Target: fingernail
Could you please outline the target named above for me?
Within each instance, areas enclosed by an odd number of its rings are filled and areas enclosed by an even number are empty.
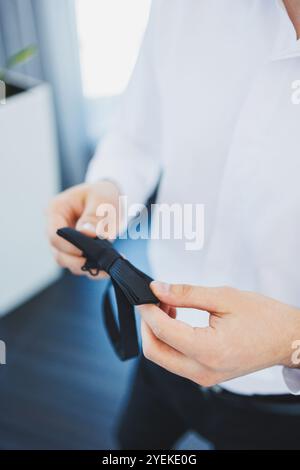
[[[169,292],[170,286],[169,284],[163,282],[155,281],[154,281],[151,283],[151,287],[153,287],[153,290],[159,294],[165,294]]]
[[[84,230],[86,230],[96,233],[96,230],[94,226],[90,223],[86,223],[84,224],[83,224],[81,228]]]

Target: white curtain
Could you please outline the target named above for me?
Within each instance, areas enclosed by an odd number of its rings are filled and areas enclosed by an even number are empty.
[[[83,179],[88,158],[89,150],[85,121],[84,104],[82,89],[75,13],[74,4],[75,0],[0,0],[0,66],[4,66],[9,57],[22,48],[34,43],[38,49],[38,55],[27,64],[17,68],[20,72],[48,82],[52,85],[54,101],[56,112],[60,151],[62,175],[62,186],[66,187],[79,182]]]

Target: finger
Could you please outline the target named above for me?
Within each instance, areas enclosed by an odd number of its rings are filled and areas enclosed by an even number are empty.
[[[162,302],[160,302],[159,307],[162,310],[169,316],[175,319],[177,315],[177,311],[176,308]]]
[[[81,267],[84,265],[85,261],[84,257],[73,256],[57,250],[53,250],[54,257],[56,261],[62,268],[66,268],[70,270],[73,274],[80,275],[82,275]]]
[[[95,236],[97,224],[99,220],[97,216],[97,209],[99,205],[99,196],[93,195],[93,194],[87,198],[85,207],[83,212],[78,220],[76,224],[76,230],[84,230],[90,232],[91,235]]]
[[[76,187],[65,191],[54,198],[49,207],[47,212],[48,218],[47,230],[48,236],[53,247],[60,251],[71,255],[78,256],[82,255],[81,251],[70,243],[63,239],[57,235],[57,230],[64,227],[70,227],[75,228],[76,222],[84,211],[86,207],[86,192],[85,185],[79,185]],[[95,229],[91,229],[91,227],[87,227],[86,230],[87,235],[95,236]]]
[[[197,351],[197,356],[203,352],[209,352],[214,345],[213,329],[211,327],[203,328],[194,328],[181,321],[171,318],[156,306],[151,304],[152,305],[141,305],[138,309],[143,319],[149,326],[156,337],[173,348],[190,357],[195,357]]]
[[[78,219],[76,227],[80,231],[84,225],[88,224],[93,227],[93,231],[96,231],[97,235],[103,237],[106,235],[106,225],[102,226],[101,222],[103,218],[107,222],[109,218],[109,234],[113,234],[112,238],[109,236],[105,237],[115,239],[117,232],[116,226],[118,218],[119,191],[115,184],[110,181],[104,181],[104,179],[99,187],[97,184],[93,185],[93,190],[89,192],[87,197],[84,202],[84,208]]]
[[[81,251],[70,243],[57,235],[57,230],[64,227],[69,226],[73,226],[69,224],[68,218],[63,215],[59,213],[58,214],[54,208],[49,210],[47,231],[50,242],[53,248],[60,252],[79,257],[82,255]]]
[[[203,368],[195,361],[185,356],[159,340],[153,333],[151,329],[143,319],[141,325],[142,340],[143,346],[143,351],[146,358],[167,370],[182,377],[198,382],[198,380],[201,375]]]
[[[155,281],[151,283],[151,288],[155,295],[163,302],[173,306],[195,308],[208,311],[209,312],[215,312],[220,313],[228,311],[237,297],[237,291],[228,287],[205,287],[181,284],[168,284]]]
[[[85,275],[90,278],[94,280],[104,279],[109,277],[104,271],[100,271],[97,276],[92,276],[90,273],[82,271],[82,267],[86,262],[85,258],[81,257],[72,256],[65,253],[54,250],[54,256],[57,262],[62,268],[66,268],[70,270],[73,274],[83,276],[81,275]]]

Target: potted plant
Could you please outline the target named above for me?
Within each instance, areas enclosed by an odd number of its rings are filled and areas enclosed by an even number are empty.
[[[44,213],[49,200],[59,189],[59,177],[55,126],[50,85],[14,72],[15,66],[31,59],[36,53],[35,46],[30,46],[11,57],[5,67],[0,73],[0,77],[5,84],[6,100],[2,100],[0,106],[0,208],[1,220],[0,243],[0,254],[3,273],[1,280],[0,315],[7,313],[40,290],[57,277],[58,271],[49,252],[44,230],[45,220]]]
[[[1,96],[4,105],[6,99],[19,93],[25,90],[21,88],[16,84],[9,81],[9,72],[16,67],[23,64],[27,62],[37,54],[37,48],[33,45],[31,45],[19,51],[8,59],[4,69],[0,70],[0,81],[5,85],[2,89],[5,93],[5,95]]]

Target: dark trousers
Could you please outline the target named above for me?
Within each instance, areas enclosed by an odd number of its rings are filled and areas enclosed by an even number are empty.
[[[172,449],[175,441],[187,431],[194,431],[212,443],[213,447],[217,449],[300,449],[300,397],[287,396],[271,397],[262,398],[258,396],[249,397],[225,392],[216,392],[201,388],[187,380],[181,378],[170,373],[142,358],[137,368],[130,397],[119,424],[118,437],[122,448],[128,450]]]

